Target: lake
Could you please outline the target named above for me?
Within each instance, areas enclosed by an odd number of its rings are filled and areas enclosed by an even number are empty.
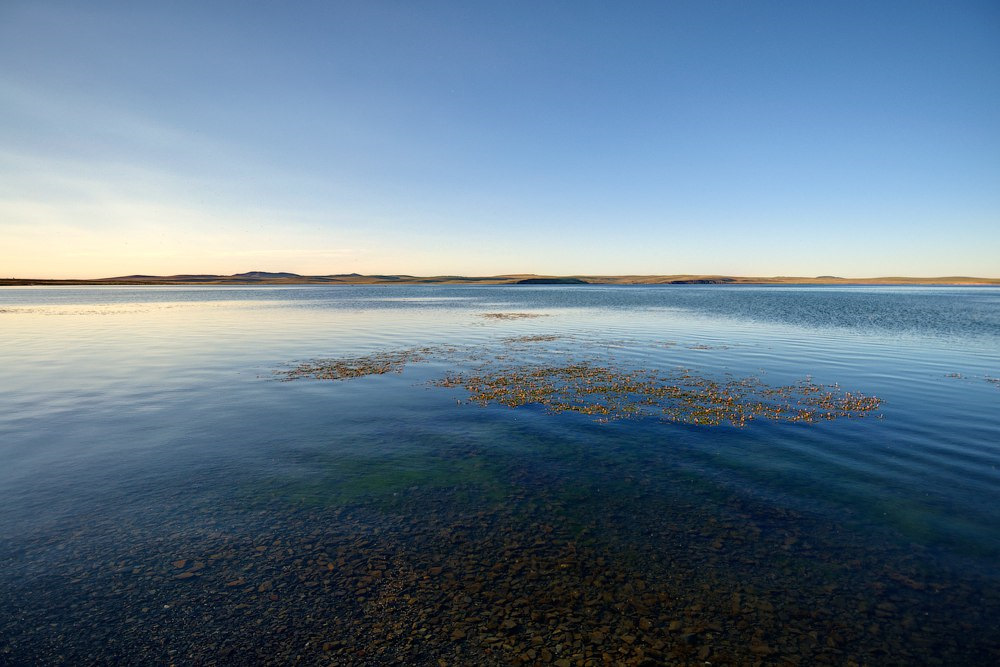
[[[0,664],[557,664],[999,664],[1000,655],[1000,289],[983,287],[661,286],[390,286],[6,288],[0,299]]]

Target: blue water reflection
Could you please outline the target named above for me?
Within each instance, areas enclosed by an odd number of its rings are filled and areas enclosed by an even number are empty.
[[[702,512],[701,521],[725,522],[738,504],[742,523],[767,531],[764,515],[808,517],[786,547],[837,541],[836,530],[860,553],[905,554],[946,582],[971,576],[996,599],[1000,533],[1000,290],[985,288],[743,286],[509,287],[443,286],[18,288],[0,291],[0,449],[4,463],[0,470],[0,552],[7,589],[26,584],[57,587],[40,576],[68,558],[53,547],[66,533],[116,524],[140,526],[144,544],[187,534],[208,517],[236,533],[305,499],[314,506],[378,506],[411,492],[435,494],[465,483],[479,494],[450,500],[451,507],[548,507],[560,521],[610,553],[667,553],[673,546],[652,539],[679,514]],[[531,359],[586,358],[634,368],[688,369],[710,378],[755,377],[775,386],[810,379],[883,398],[882,418],[812,424],[755,423],[746,428],[693,426],[646,419],[599,425],[584,416],[461,404],[462,391],[427,386],[458,363],[443,356],[407,366],[404,372],[341,382],[279,382],[273,371],[316,357],[342,357],[430,345]],[[108,528],[81,546],[80,552],[113,559],[114,530]],[[508,338],[535,334],[555,337],[548,342],[511,348]],[[484,319],[488,312],[526,312],[540,317],[511,320]],[[417,520],[419,506],[393,509]],[[971,653],[992,650],[993,634]]]

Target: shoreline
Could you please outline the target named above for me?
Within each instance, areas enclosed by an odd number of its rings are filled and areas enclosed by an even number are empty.
[[[0,287],[35,286],[191,286],[320,285],[432,285],[436,284],[451,285],[465,284],[482,285],[785,285],[900,286],[913,285],[936,286],[1000,286],[1000,278],[969,277],[965,276],[844,278],[829,276],[813,277],[752,277],[705,275],[644,275],[598,276],[593,275],[551,276],[528,274],[510,274],[482,277],[448,276],[373,275],[345,274],[318,276],[306,276],[291,274],[267,274],[262,271],[248,274],[222,275],[129,276],[93,279],[37,278],[14,278],[0,279]]]

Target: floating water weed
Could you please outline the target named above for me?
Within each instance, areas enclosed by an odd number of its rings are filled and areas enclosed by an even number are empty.
[[[508,356],[500,352],[492,354],[449,347],[423,347],[348,358],[311,360],[277,373],[286,381],[303,378],[339,380],[402,372],[406,364],[437,358],[453,363],[479,361],[478,371],[454,371],[430,384],[434,386],[467,389],[469,402],[484,406],[494,404],[517,408],[533,404],[542,406],[550,413],[573,412],[595,416],[600,422],[642,417],[654,417],[673,422],[714,426],[726,424],[742,428],[757,419],[774,421],[815,423],[826,420],[863,417],[878,410],[882,401],[877,397],[843,391],[837,386],[819,385],[808,378],[794,385],[769,386],[756,377],[716,380],[685,369],[668,372],[639,369],[624,369],[582,361],[550,365],[508,364]],[[550,341],[558,338],[550,334],[503,339],[505,343]]]
[[[547,316],[543,314],[539,313],[511,312],[510,313],[496,312],[498,313],[485,313],[481,315],[484,319],[501,320],[511,320],[535,318]]]
[[[526,335],[522,336],[508,337],[502,340],[506,343],[526,343],[547,342],[551,342],[559,339],[561,337],[554,335]]]
[[[944,377],[951,379],[957,379],[961,380],[974,381],[973,376],[967,376],[957,372],[946,373]],[[1000,388],[1000,377],[995,377],[988,375],[984,375],[982,379],[986,382],[995,387]]]
[[[338,380],[390,373],[401,373],[407,363],[420,362],[435,351],[430,348],[419,348],[408,350],[376,353],[352,358],[317,359],[301,363],[290,369],[276,372],[283,380],[288,381],[303,378],[310,378],[324,380]]]
[[[497,404],[515,408],[537,403],[553,413],[574,412],[597,416],[604,421],[646,416],[659,416],[671,421],[703,425],[729,424],[741,427],[756,419],[812,423],[824,420],[862,417],[880,408],[881,400],[875,397],[841,391],[838,387],[819,385],[807,380],[794,385],[771,387],[754,377],[721,382],[698,376],[687,370],[665,375],[655,371],[618,369],[586,363],[576,363],[562,366],[520,366],[448,376],[434,384],[445,387],[464,387],[469,393],[469,401],[483,406]]]

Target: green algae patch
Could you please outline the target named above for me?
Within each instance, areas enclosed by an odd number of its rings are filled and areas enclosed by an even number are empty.
[[[542,406],[552,413],[573,412],[595,416],[601,421],[657,416],[673,422],[715,426],[725,424],[741,427],[756,419],[810,423],[841,418],[859,418],[875,412],[882,402],[876,397],[842,391],[839,387],[821,385],[805,380],[794,385],[772,387],[755,378],[719,381],[698,376],[686,370],[667,374],[644,370],[624,370],[582,362],[556,366],[520,366],[484,369],[477,372],[450,375],[436,382],[436,386],[465,388],[469,393],[467,401],[484,406],[494,404],[517,408],[533,404]]]

